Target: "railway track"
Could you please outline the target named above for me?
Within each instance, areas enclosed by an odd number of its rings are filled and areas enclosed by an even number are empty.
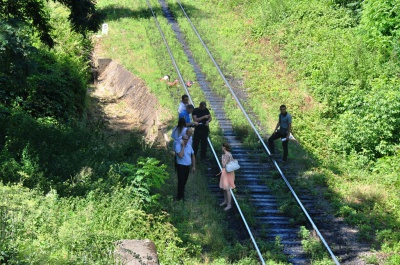
[[[265,180],[275,179],[278,172],[286,184],[288,189],[283,192],[292,192],[293,196],[308,219],[309,225],[318,235],[335,263],[340,264],[320,233],[306,209],[315,209],[313,199],[308,196],[297,196],[275,159],[270,160],[265,158],[269,151],[260,135],[236,96],[206,47],[194,26],[186,14],[180,2],[181,9],[201,41],[240,107],[258,136],[260,141],[260,146],[255,148],[248,148],[237,138],[231,123],[223,111],[224,100],[214,93],[207,82],[201,68],[193,57],[188,44],[179,28],[178,24],[164,0],[159,1],[163,14],[172,28],[196,74],[198,83],[202,89],[206,99],[214,113],[214,118],[218,121],[224,137],[232,147],[232,153],[242,166],[236,173],[236,181],[238,189],[232,193],[236,204],[235,209],[227,214],[240,214],[246,229],[257,251],[261,264],[266,264],[258,245],[260,242],[274,244],[279,243],[282,247],[282,251],[287,257],[288,262],[295,264],[311,264],[311,261],[303,249],[299,236],[300,226],[294,225],[292,219],[281,212],[274,191],[266,185]],[[219,159],[210,141],[210,146],[216,161],[208,168],[209,186],[210,190],[217,198],[222,200],[222,193],[218,185],[220,179],[214,176],[220,169]],[[177,65],[165,39],[149,0],[146,0],[152,12],[161,35],[165,43],[179,77],[181,83],[189,96],[191,102],[193,102]],[[251,206],[253,214],[251,227],[248,223],[240,208],[241,203]],[[311,214],[321,216],[325,214],[314,210]]]

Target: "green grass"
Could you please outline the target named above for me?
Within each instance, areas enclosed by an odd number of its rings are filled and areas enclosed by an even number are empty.
[[[279,105],[286,104],[294,119],[293,133],[299,142],[290,144],[289,158],[292,162],[288,174],[299,176],[292,184],[313,194],[320,194],[330,201],[335,214],[359,229],[358,237],[380,251],[368,260],[372,263],[398,264],[400,215],[398,191],[399,187],[398,120],[398,62],[394,36],[383,36],[370,30],[370,16],[383,20],[385,16],[374,16],[374,0],[364,7],[370,12],[358,22],[345,8],[330,6],[331,2],[309,1],[215,1],[183,1],[189,15],[223,71],[230,80],[240,81],[248,95],[245,108],[253,111],[260,122],[260,132],[265,138],[276,124]],[[127,144],[110,146],[106,141],[100,125],[82,121],[79,128],[58,125],[47,119],[34,122],[22,115],[13,113],[11,127],[16,129],[7,141],[7,151],[21,150],[15,157],[2,151],[2,168],[13,181],[18,180],[35,189],[28,190],[19,186],[0,186],[3,200],[0,206],[0,230],[6,241],[0,242],[2,252],[0,258],[15,264],[86,264],[89,259],[96,263],[112,263],[113,241],[123,238],[149,238],[156,242],[162,264],[258,264],[250,242],[238,242],[234,232],[228,229],[225,217],[208,191],[204,167],[191,177],[187,185],[187,201],[183,203],[172,202],[176,186],[176,177],[172,169],[172,160],[165,151],[154,149],[132,137]],[[176,108],[184,91],[181,86],[170,88],[158,79],[168,73],[174,80],[177,76],[145,1],[124,1],[99,0],[98,7],[108,14],[109,34],[92,38],[99,45],[98,56],[112,58],[143,80],[159,101],[163,109],[159,114],[161,122],[171,128],[177,123]],[[189,44],[215,93],[226,99],[224,107],[245,145],[257,146],[249,127],[200,44],[181,14],[175,1],[167,1],[176,16]],[[145,193],[132,198],[132,190],[118,170],[122,163],[131,163],[133,177],[137,160],[142,155],[157,158],[166,165],[169,177],[160,190],[152,188],[150,197]],[[195,80],[195,74],[156,0],[151,0],[167,41],[185,79]],[[282,264],[285,257],[280,256],[281,247],[279,241],[273,246],[260,246],[271,264]],[[319,253],[319,246],[304,232],[306,245],[318,264],[330,264]],[[211,139],[218,149],[223,140],[217,122],[213,120]],[[205,97],[196,83],[190,90],[196,106]],[[282,210],[293,212],[293,203],[282,197]],[[61,54],[74,54],[77,49],[59,45]],[[58,41],[63,43],[77,38],[61,34]],[[55,151],[54,156],[47,165],[39,161]],[[143,204],[143,200],[152,198],[156,194],[161,195],[153,203]],[[1,116],[2,125],[10,120]],[[349,126],[356,128],[354,133],[348,130]],[[387,114],[389,119],[379,119]]]
[[[233,231],[229,230],[224,222],[224,214],[208,192],[202,166],[187,186],[187,202],[182,204],[171,201],[176,189],[176,177],[172,167],[172,158],[168,158],[168,150],[158,149],[141,141],[134,130],[124,143],[108,138],[101,123],[87,118],[72,126],[54,123],[50,120],[37,121],[24,114],[14,113],[10,118],[1,116],[1,121],[16,132],[7,141],[7,151],[1,154],[3,174],[7,175],[5,182],[20,182],[33,189],[24,188],[20,185],[0,185],[2,201],[0,205],[0,232],[2,236],[0,261],[10,264],[113,264],[114,242],[121,239],[140,239],[149,238],[155,242],[161,264],[257,264],[252,246],[247,242],[239,242]],[[152,93],[156,94],[164,110],[159,113],[162,121],[172,127],[176,122],[176,107],[183,92],[181,87],[171,89],[157,80],[166,73],[173,73],[165,48],[159,40],[154,22],[145,5],[128,1],[99,1],[99,7],[108,13],[109,32],[108,36],[93,36],[93,41],[100,43],[98,57],[112,57],[146,82]],[[193,73],[164,18],[159,20],[185,76],[193,80]],[[164,170],[162,166],[154,168],[152,163],[144,163],[149,167],[143,167],[141,156],[156,158],[163,164],[167,165],[168,178],[160,191],[152,178],[144,184],[140,180]],[[191,90],[197,103],[203,97],[196,84]],[[222,142],[217,131],[213,137],[218,143]],[[210,128],[216,131],[218,126],[215,121]],[[52,163],[42,163],[44,158]],[[11,157],[11,151],[15,151],[15,157]],[[89,107],[95,103],[87,101]]]
[[[377,91],[394,91],[399,78],[393,77],[393,63],[397,58],[390,58],[386,63],[380,54],[381,50],[375,50],[362,44],[364,38],[353,20],[344,9],[336,9],[326,3],[315,3],[315,9],[311,11],[308,4],[298,1],[292,6],[284,1],[277,5],[278,1],[223,4],[202,0],[197,1],[182,1],[188,13],[214,57],[227,75],[243,82],[243,87],[249,96],[246,108],[251,108],[256,114],[261,122],[262,135],[269,134],[277,121],[277,111],[280,104],[286,104],[294,119],[294,133],[300,144],[290,144],[289,157],[295,166],[295,171],[302,176],[298,182],[309,182],[309,186],[320,185],[326,196],[336,208],[336,214],[344,216],[348,222],[360,228],[360,237],[369,241],[375,245],[386,245],[386,242],[394,242],[391,238],[379,235],[386,229],[399,229],[399,213],[392,207],[398,204],[396,166],[387,164],[389,160],[398,161],[398,151],[382,159],[371,160],[371,154],[354,151],[348,153],[338,150],[347,140],[337,136],[341,131],[350,127],[341,127],[340,118],[344,120],[345,116],[335,117],[336,113],[344,109],[343,104],[354,104],[362,115],[376,115],[350,99],[343,103],[340,98],[336,99],[338,91],[347,91],[340,97],[347,100],[346,96],[359,100],[352,90],[357,91],[358,84],[364,88],[375,87],[379,84],[381,88],[373,88],[374,95],[368,96],[368,107],[380,98],[384,107],[388,100]],[[216,73],[211,70],[212,64],[207,57],[176,6],[173,1],[169,1],[188,37],[192,50],[199,51],[197,58],[204,69],[209,69],[208,76],[216,92],[222,95],[227,92]],[[238,132],[247,132],[240,124],[244,119],[240,117],[234,104],[227,100],[226,108],[230,113]],[[362,141],[369,135],[380,135],[372,130],[377,128],[367,120],[364,125],[357,125],[357,130],[364,132],[356,136]],[[384,147],[397,149],[398,141],[394,139]],[[392,79],[385,81],[379,81],[381,75],[389,75]],[[352,209],[351,214],[341,211],[341,207]],[[378,81],[368,82],[370,75]],[[396,252],[395,244],[389,243],[393,248],[392,254]],[[344,84],[343,78],[352,79]],[[398,109],[396,104],[388,108]],[[384,167],[376,171],[378,165]]]
[[[0,207],[7,209],[2,219],[5,224],[5,243],[1,242],[2,251],[1,258],[15,264],[113,264],[114,242],[121,239],[135,239],[148,238],[154,241],[158,249],[170,249],[170,251],[158,251],[159,259],[164,262],[170,262],[187,257],[186,249],[178,246],[181,242],[176,233],[176,229],[167,222],[167,215],[163,213],[155,214],[147,213],[142,209],[140,201],[134,195],[132,188],[117,188],[108,194],[93,190],[86,198],[60,198],[54,190],[44,196],[17,186],[8,187],[1,185],[0,190],[3,200]],[[168,242],[164,238],[169,238]]]
[[[172,167],[172,157],[166,157],[170,171],[170,178],[160,192],[163,210],[169,212],[169,221],[177,228],[177,233],[187,247],[189,257],[185,260],[184,264],[257,264],[257,259],[251,244],[238,242],[234,232],[227,229],[226,221],[224,221],[225,213],[218,207],[214,197],[208,191],[204,168],[200,165],[197,173],[190,176],[186,188],[186,199],[185,203],[172,201],[176,191],[176,177]],[[154,21],[146,12],[146,7],[144,1],[134,4],[122,1],[115,5],[108,1],[99,1],[100,7],[116,16],[107,20],[110,30],[108,36],[103,36],[98,40],[102,51],[102,57],[110,57],[118,61],[125,67],[144,80],[150,89],[157,97],[167,113],[172,113],[163,121],[170,129],[175,125],[176,121],[175,115],[177,106],[184,91],[182,87],[169,88],[157,80],[162,76],[168,73],[175,80],[175,71],[171,67],[170,58],[162,42]],[[152,1],[153,8],[157,15],[158,20],[172,52],[184,77],[191,80],[195,79],[193,69],[188,63],[182,49],[176,39],[170,26],[164,18],[156,1]],[[211,138],[219,153],[222,141],[217,121],[211,123]],[[196,84],[190,88],[191,95],[196,105],[205,98],[197,84]],[[123,44],[119,40],[124,34],[132,34]],[[126,14],[120,19],[117,14],[122,11]],[[234,250],[239,247],[241,251]]]

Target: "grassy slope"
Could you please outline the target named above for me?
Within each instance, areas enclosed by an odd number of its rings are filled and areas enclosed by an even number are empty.
[[[298,78],[297,72],[305,71],[296,67],[299,60],[308,60],[310,65],[317,59],[324,56],[328,58],[332,48],[338,50],[357,41],[354,37],[355,32],[351,32],[344,26],[351,22],[344,11],[327,10],[324,4],[315,5],[314,12],[307,9],[308,4],[301,6],[304,10],[298,12],[310,13],[310,20],[296,22],[302,25],[294,26],[286,25],[273,29],[274,34],[255,40],[257,24],[262,13],[261,9],[262,3],[257,1],[245,6],[214,1],[182,1],[203,38],[225,73],[243,80],[243,86],[249,95],[249,103],[257,114],[267,132],[275,125],[278,106],[285,103],[294,117],[294,134],[300,140],[301,146],[291,145],[290,158],[303,174],[303,180],[309,180],[313,183],[327,185],[327,196],[336,206],[337,214],[346,217],[350,224],[359,226],[361,239],[374,241],[377,246],[384,246],[386,252],[392,253],[396,251],[398,232],[392,237],[383,236],[387,233],[398,231],[399,223],[399,211],[396,210],[400,204],[397,192],[395,168],[388,171],[388,179],[381,180],[382,176],[365,170],[356,156],[341,156],[333,154],[326,142],[335,137],[330,130],[330,119],[321,119],[321,113],[326,113],[324,103],[315,99],[309,89],[310,83]],[[299,38],[310,39],[314,42],[314,46],[301,47],[294,34],[283,36],[285,30],[300,30]],[[334,70],[344,64],[332,57],[330,68]],[[341,60],[352,60],[353,53],[342,53]],[[327,16],[318,17],[318,12],[326,12]],[[314,167],[313,161],[318,162],[318,167]],[[175,1],[169,1],[172,6]],[[377,231],[377,237],[372,236]],[[272,17],[269,19],[282,19]],[[331,38],[338,39],[333,42]]]
[[[181,86],[169,88],[163,83],[158,81],[160,77],[166,74],[170,74],[173,80],[176,76],[175,72],[171,65],[169,55],[160,39],[159,33],[154,21],[148,12],[146,1],[119,1],[116,5],[115,1],[99,0],[98,4],[100,8],[106,11],[109,15],[106,22],[109,26],[109,34],[98,39],[99,51],[98,57],[108,57],[118,61],[127,69],[144,80],[150,89],[158,98],[162,105],[172,113],[176,113],[176,107],[184,91]],[[235,261],[239,264],[257,264],[256,260],[250,258],[254,253],[247,244],[236,244],[237,240],[224,221],[224,214],[217,205],[214,198],[207,192],[207,181],[203,175],[204,169],[202,165],[198,165],[198,173],[191,175],[186,187],[187,198],[184,204],[172,201],[176,188],[176,179],[170,163],[171,177],[160,192],[165,209],[169,214],[171,223],[176,227],[179,235],[183,240],[189,254],[191,258],[184,261],[185,264],[227,264],[228,260]],[[195,79],[191,68],[186,60],[182,50],[176,40],[170,27],[162,16],[159,6],[156,1],[151,1],[174,57],[177,61],[184,77],[191,80]],[[198,87],[194,85],[191,89],[195,102],[199,102],[202,97]],[[169,128],[175,125],[176,121],[168,113],[163,121]]]
[[[381,219],[388,223],[387,229],[396,229],[398,223],[395,209],[399,204],[396,198],[396,190],[390,190],[390,186],[380,187],[380,183],[373,180],[368,173],[354,166],[352,160],[332,156],[331,150],[323,143],[332,137],[328,124],[319,119],[323,106],[309,93],[306,83],[297,79],[295,62],[285,60],[284,48],[290,47],[290,43],[280,43],[281,35],[265,37],[259,40],[254,41],[254,31],[260,11],[256,4],[245,9],[238,5],[224,4],[218,1],[183,1],[190,10],[189,13],[224,71],[238,79],[243,79],[245,89],[250,95],[248,103],[258,115],[267,133],[275,125],[278,106],[283,103],[288,105],[290,111],[295,118],[294,135],[301,140],[301,147],[295,144],[291,145],[290,159],[299,165],[299,171],[305,172],[303,178],[328,186],[330,199],[337,204],[338,213],[350,219],[353,224],[361,225],[364,230],[363,236],[367,236]],[[128,9],[126,17],[113,11],[115,17],[108,22],[111,30],[122,27],[117,34],[111,34],[102,42],[104,55],[116,58],[134,73],[142,77],[155,93],[160,96],[160,101],[173,111],[180,97],[180,91],[167,92],[163,86],[155,81],[166,72],[158,69],[168,69],[167,72],[174,72],[168,63],[168,55],[161,49],[156,51],[149,48],[157,43],[156,28],[145,13],[146,6],[143,2],[132,14]],[[141,40],[140,43],[126,41],[124,46],[120,42],[121,34],[125,35],[128,30],[135,40]],[[121,1],[119,5],[131,8],[131,3]],[[320,148],[315,148],[312,141],[318,141]],[[99,1],[100,6],[105,6],[108,1]],[[306,54],[298,53],[298,57],[308,58]],[[318,162],[320,166],[315,169],[313,160]],[[174,97],[173,103],[168,96],[163,98],[162,94]],[[381,190],[387,190],[384,197]],[[162,27],[166,24],[161,19]],[[138,18],[141,23],[136,23]],[[315,23],[312,27],[319,26]],[[176,4],[173,0],[170,4]],[[170,45],[174,45],[172,39]],[[181,54],[176,57],[181,58]]]

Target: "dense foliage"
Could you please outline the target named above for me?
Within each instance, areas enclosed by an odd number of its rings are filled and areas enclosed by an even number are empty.
[[[51,22],[49,9],[45,0],[0,0],[0,18],[6,23],[16,29],[22,26],[33,27],[38,35],[41,41],[50,47],[54,47],[54,40],[52,36],[52,31],[54,27]],[[104,19],[104,15],[96,10],[96,7],[94,2],[90,0],[72,1],[74,0],[52,0],[53,2],[62,4],[70,10],[68,18],[70,22],[73,30],[84,35],[89,31],[96,31],[99,29],[101,21]]]
[[[357,153],[364,162],[368,163],[381,157],[396,155],[400,138],[399,101],[398,54],[398,41],[396,3],[381,1],[364,1],[358,14],[360,18],[350,15],[345,8],[336,8],[327,1],[316,1],[311,11],[302,1],[294,1],[292,5],[286,5],[282,8],[277,9],[271,4],[266,4],[272,12],[277,12],[283,19],[274,21],[259,20],[264,26],[262,36],[266,34],[276,34],[273,41],[284,45],[283,51],[288,60],[289,65],[305,83],[313,97],[323,104],[321,118],[327,123],[334,133],[334,137],[329,140],[329,146],[336,152],[349,154],[353,152]]]
[[[0,235],[0,263],[19,264],[87,264],[112,263],[113,242],[122,238],[151,238],[159,248],[161,261],[167,264],[198,262],[204,254],[200,246],[215,250],[213,265],[237,261],[241,264],[255,264],[249,247],[239,244],[228,245],[217,216],[199,207],[200,203],[212,205],[199,191],[200,183],[192,192],[198,200],[188,204],[169,204],[173,182],[167,181],[168,169],[164,164],[168,158],[164,153],[155,152],[134,135],[123,146],[106,142],[102,124],[86,120],[86,91],[89,79],[89,59],[92,47],[86,36],[88,31],[97,29],[101,18],[92,1],[0,0],[0,159]],[[242,78],[249,95],[248,102],[264,125],[275,124],[277,118],[269,114],[282,102],[286,103],[294,118],[294,134],[305,149],[290,158],[297,162],[305,152],[317,159],[321,167],[309,175],[313,184],[321,184],[339,216],[344,217],[348,223],[358,227],[360,240],[374,244],[379,254],[370,258],[369,263],[399,264],[399,230],[400,147],[399,32],[399,1],[354,0],[222,1],[190,0],[187,4],[192,20],[202,25],[202,34],[223,67],[236,78]],[[173,71],[158,35],[149,33],[157,30],[144,2],[120,1],[105,1],[99,1],[108,14],[110,28],[116,27],[115,34],[104,40],[105,49],[146,80],[160,97],[162,104],[174,110],[182,91],[164,87],[157,79],[167,71]],[[185,77],[194,78],[183,52],[166,21],[159,19],[178,60],[183,65]],[[308,231],[302,230],[305,249],[317,259],[324,259],[317,243],[309,239]],[[224,86],[218,80],[205,56],[201,60],[209,80],[226,95]],[[245,136],[249,131],[237,110],[232,110],[234,121]],[[192,88],[197,102],[203,97],[195,84]],[[173,216],[159,210],[168,204]],[[128,33],[133,40],[120,42]],[[271,262],[282,260],[271,253]],[[200,50],[193,40],[191,50]],[[306,179],[299,179],[299,183],[306,185]],[[270,246],[262,250],[269,253]]]
[[[187,257],[176,230],[168,221],[168,214],[159,211],[158,197],[155,192],[165,181],[168,176],[166,168],[157,157],[163,158],[146,146],[141,137],[134,134],[122,145],[107,141],[102,123],[87,116],[87,88],[89,84],[91,43],[84,35],[98,27],[98,17],[89,15],[94,9],[93,1],[59,1],[69,7],[34,0],[30,1],[1,1],[0,42],[0,57],[2,61],[0,68],[0,195],[0,264],[115,264],[113,252],[117,240],[128,238],[148,238],[154,241],[159,249],[164,249],[159,255],[161,261],[171,263]],[[46,45],[54,47],[50,51]],[[39,39],[47,44],[42,45]]]
[[[115,264],[113,253],[115,248],[114,243],[120,239],[133,238],[149,238],[153,240],[159,249],[164,249],[159,254],[159,259],[169,263],[186,256],[184,248],[177,247],[181,242],[176,233],[176,229],[167,222],[167,216],[164,212],[153,216],[142,209],[143,203],[135,194],[135,188],[131,187],[121,188],[117,187],[109,193],[103,193],[99,191],[93,191],[84,198],[71,197],[67,198],[59,197],[55,190],[50,191],[45,197],[32,191],[16,186],[7,187],[0,184],[0,193],[2,200],[0,207],[0,225],[2,236],[0,243],[0,264]]]
[[[172,195],[176,185],[174,175],[167,166],[172,161],[164,150],[158,150],[144,142],[140,132],[134,131],[121,142],[110,137],[103,121],[90,112],[92,102],[87,95],[91,67],[88,63],[92,52],[92,44],[87,35],[97,18],[92,12],[93,1],[55,1],[62,4],[55,4],[51,1],[31,0],[27,1],[1,1],[2,19],[0,23],[0,56],[4,63],[0,65],[0,187],[0,264],[115,264],[115,242],[122,239],[149,239],[155,242],[160,262],[164,264],[202,264],[204,260],[215,259],[214,265],[240,260],[237,264],[257,264],[251,243],[240,244],[231,233],[227,242],[225,226],[221,221],[222,215],[213,205],[214,201],[208,193],[197,194],[201,185],[206,185],[204,178],[195,178],[197,182],[187,185],[196,187],[192,205],[173,202]],[[146,67],[157,69],[159,61],[151,56],[142,59],[143,54],[152,54],[154,45],[142,45],[149,28],[155,31],[153,19],[142,20],[148,13],[141,3],[126,1],[126,8],[105,0],[103,11],[109,14],[109,20],[116,20],[115,28],[127,26],[120,16],[135,17],[130,19],[133,43],[114,42],[137,50],[132,55],[140,59],[126,58],[126,48],[122,59],[135,62],[138,69],[146,71]],[[170,96],[180,96],[182,92],[177,90],[170,94],[165,92],[168,88],[154,82],[161,71],[151,73],[152,78],[141,72],[148,83],[159,89],[160,101],[171,109],[175,109],[176,102],[172,102]],[[161,43],[153,42],[161,47],[156,51],[163,51]],[[90,15],[80,16],[88,10]],[[116,38],[120,41],[121,36],[115,33]],[[130,9],[136,6],[137,12]]]
[[[44,1],[40,0],[18,1],[3,0],[0,6],[0,31],[1,35],[0,44],[0,57],[3,62],[0,67],[0,102],[5,108],[19,109],[30,114],[34,117],[44,118],[49,117],[59,120],[67,121],[81,116],[85,107],[85,101],[88,62],[90,51],[90,43],[83,37],[89,31],[98,30],[103,16],[96,10],[93,1],[58,1],[68,8],[53,4],[49,5]],[[38,40],[54,49],[48,51]],[[67,15],[72,27],[67,25]],[[52,8],[58,12],[49,12]],[[63,45],[53,46],[58,43]],[[73,30],[81,34],[76,34]]]

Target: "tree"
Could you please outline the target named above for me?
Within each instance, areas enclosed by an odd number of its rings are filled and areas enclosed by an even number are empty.
[[[51,33],[52,28],[49,22],[50,18],[44,1],[48,2],[50,0],[0,0],[0,19],[16,28],[22,23],[32,26],[35,29],[39,36],[41,41],[50,47],[54,47],[54,42]],[[103,19],[104,15],[96,10],[95,2],[91,0],[53,0],[53,2],[58,2],[67,7],[71,12],[69,16],[69,20],[72,25],[72,27],[75,31],[85,35],[87,31],[94,31],[98,30]]]
[[[38,39],[50,48],[54,46],[56,38],[60,33],[50,15],[51,10],[47,4],[48,0],[0,0],[0,62],[0,105],[25,111],[35,117],[54,117],[61,120],[68,120],[82,113],[86,91],[85,82],[85,73],[78,69],[86,69],[83,61],[71,54],[59,54],[55,56],[56,50],[49,50],[41,45],[37,45]],[[102,14],[96,11],[94,3],[90,0],[52,0],[66,6],[69,11],[67,16],[71,26],[64,24],[64,27],[85,35],[88,31],[97,30],[102,20]],[[79,43],[83,44],[86,38],[80,38]],[[80,45],[74,45],[78,49],[83,47]],[[79,54],[85,54],[86,50],[82,50]]]

